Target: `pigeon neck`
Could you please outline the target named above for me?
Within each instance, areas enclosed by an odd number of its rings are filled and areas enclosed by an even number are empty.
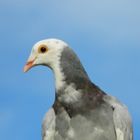
[[[69,48],[64,48],[62,52],[61,51],[61,56],[59,60],[55,65],[53,68],[54,73],[55,77],[56,91],[56,97],[62,101],[69,103],[75,102],[79,100],[83,94],[84,92],[84,94],[89,91],[89,89],[93,88],[93,84],[91,82],[89,78],[80,61],[74,52]]]
[[[58,91],[65,88],[66,86],[73,85],[77,89],[81,89],[85,87],[83,86],[87,86],[90,81],[90,80],[88,76],[79,59],[76,55],[70,48],[66,47],[67,48],[64,48],[59,59],[59,61],[55,62],[55,66],[53,66],[53,69],[55,77],[56,91]]]
[[[54,76],[55,80],[55,85],[56,91],[58,91],[64,87],[65,85],[65,78],[64,74],[61,69],[59,62],[58,64],[53,67]]]
[[[82,106],[83,110],[86,106],[89,106],[89,108],[93,108],[93,106],[95,106],[101,101],[103,93],[98,87],[91,82],[86,72],[83,67],[78,58],[73,51],[69,48],[64,48],[61,54],[61,56],[59,62],[56,66],[53,70],[54,72],[56,84],[56,97],[54,106],[58,104],[60,104],[64,107],[66,108],[70,106],[71,104],[72,108],[69,110],[71,111],[77,110]]]

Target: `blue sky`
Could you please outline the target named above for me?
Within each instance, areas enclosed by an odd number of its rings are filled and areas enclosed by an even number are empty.
[[[29,0],[14,0],[10,1],[6,0],[1,0],[0,3],[0,53],[0,104],[0,139],[5,140],[9,139],[14,140],[30,140],[32,139],[37,140],[41,139],[41,127],[42,119],[45,113],[51,106],[54,100],[54,81],[52,72],[45,67],[37,67],[33,69],[26,74],[23,73],[22,69],[27,59],[33,44],[42,39],[48,38],[52,37],[62,39],[68,43],[73,48],[80,58],[93,82],[96,84],[108,93],[118,98],[127,105],[133,118],[135,140],[139,140],[140,122],[140,113],[139,109],[140,103],[140,55],[140,1],[136,0],[119,0],[115,1],[109,0],[70,0],[72,1],[60,0],[57,1],[53,0],[48,1],[42,0]]]

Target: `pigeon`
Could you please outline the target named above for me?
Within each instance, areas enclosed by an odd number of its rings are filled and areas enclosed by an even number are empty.
[[[41,40],[34,45],[31,51],[31,53],[24,67],[24,72],[26,72],[30,69],[35,66],[42,65],[49,67],[53,72],[55,79],[55,100],[52,106],[46,114],[43,120],[42,127],[42,140],[132,140],[133,136],[132,119],[126,106],[114,97],[109,95],[102,90],[91,81],[88,75],[75,52],[71,49],[67,43],[63,41],[58,39],[51,38],[49,39]]]

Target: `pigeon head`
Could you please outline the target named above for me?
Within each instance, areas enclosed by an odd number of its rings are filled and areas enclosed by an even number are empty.
[[[24,68],[24,72],[26,72],[33,67],[39,65],[45,65],[51,68],[52,69],[53,69],[57,66],[56,65],[59,61],[61,54],[61,53],[63,50],[67,45],[66,43],[61,40],[55,39],[45,39],[47,40],[42,40],[36,43],[33,47],[30,55]]]
[[[68,85],[72,84],[73,85],[84,85],[84,82],[81,81],[87,81],[82,79],[87,79],[88,81],[88,77],[87,74],[82,65],[79,59],[72,49],[67,46],[69,45],[61,40],[55,39],[45,39],[47,40],[42,40],[36,43],[33,47],[30,55],[24,68],[24,72],[26,72],[33,67],[39,65],[43,65],[47,66],[53,70],[51,71],[53,71],[56,83],[56,89],[57,91],[60,90]]]

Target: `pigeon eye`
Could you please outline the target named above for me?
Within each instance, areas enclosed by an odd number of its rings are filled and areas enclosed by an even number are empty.
[[[46,45],[41,45],[39,48],[38,52],[41,53],[45,53],[49,50],[48,49]]]

